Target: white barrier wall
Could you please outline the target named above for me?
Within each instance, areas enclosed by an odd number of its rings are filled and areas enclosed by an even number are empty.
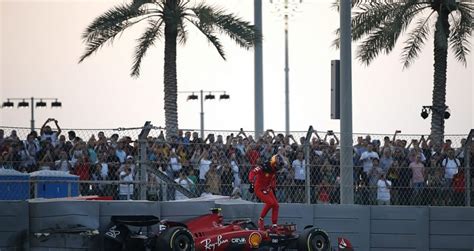
[[[446,251],[465,251],[474,249],[474,208],[422,207],[325,205],[281,204],[279,223],[296,223],[299,229],[312,225],[325,229],[330,236],[334,246],[338,237],[342,236],[350,240],[356,249],[362,251],[378,251],[382,250],[395,251],[421,250]],[[171,220],[183,221],[209,212],[209,208],[220,207],[225,219],[248,218],[256,221],[263,205],[239,200],[219,200],[215,201],[150,202],[146,201],[41,201],[21,202],[0,202],[0,250],[33,250],[37,251],[50,250],[100,250],[102,246],[102,236],[92,238],[65,234],[56,236],[47,240],[39,240],[32,234],[48,228],[79,224],[104,231],[113,215],[152,215]],[[270,224],[270,214],[265,221]]]

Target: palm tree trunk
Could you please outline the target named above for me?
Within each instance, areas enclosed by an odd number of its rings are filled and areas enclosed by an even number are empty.
[[[442,7],[438,12],[438,18],[436,24],[436,29],[434,39],[434,83],[432,101],[432,107],[431,136],[434,143],[438,145],[442,144],[444,136],[444,131],[445,127],[444,122],[444,114],[446,110],[446,90],[448,45],[449,29],[449,11]]]
[[[165,34],[164,69],[164,105],[165,115],[166,137],[170,139],[175,136],[177,136],[178,128],[177,97],[177,72],[176,61],[177,49],[177,34],[178,34],[176,22],[171,18],[165,19]]]

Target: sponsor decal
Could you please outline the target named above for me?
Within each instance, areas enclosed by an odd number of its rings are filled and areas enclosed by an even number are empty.
[[[347,244],[346,244],[344,239],[341,239],[339,244],[339,248],[346,248],[347,246]]]
[[[162,232],[167,229],[167,226],[165,225],[160,224],[159,227],[159,232]]]
[[[231,243],[236,244],[244,244],[246,243],[246,239],[244,238],[232,238],[231,241]]]
[[[219,234],[214,242],[212,242],[211,238],[206,239],[200,242],[201,244],[205,244],[204,245],[205,250],[214,250],[224,244],[228,243],[230,241],[227,239],[222,239],[224,238],[220,235]]]
[[[118,226],[112,226],[114,227],[110,228],[108,232],[106,232],[106,235],[111,237],[115,239],[116,237],[120,235],[120,231],[115,228]]]

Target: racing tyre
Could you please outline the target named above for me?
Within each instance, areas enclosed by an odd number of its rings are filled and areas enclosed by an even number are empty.
[[[186,228],[182,227],[172,227],[167,229],[158,236],[156,246],[156,251],[160,250],[179,251],[194,251],[194,241],[192,235]]]
[[[301,251],[330,251],[331,249],[330,240],[328,234],[324,231],[318,228],[307,228],[309,229],[305,229],[299,237],[297,241],[298,250]]]

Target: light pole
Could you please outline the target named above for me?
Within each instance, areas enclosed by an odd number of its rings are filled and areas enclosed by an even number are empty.
[[[284,67],[285,75],[285,131],[287,135],[289,135],[290,127],[289,123],[290,119],[289,108],[289,16],[296,12],[298,5],[302,3],[302,0],[270,0],[270,3],[275,4],[277,11],[283,15],[284,22],[285,40],[285,69]]]
[[[340,194],[341,204],[354,204],[353,175],[353,164],[352,117],[352,67],[351,34],[351,0],[340,0],[340,32],[341,36],[340,41],[340,110],[341,146],[340,163],[341,183]]]
[[[19,101],[17,107],[20,108],[24,108],[31,107],[31,122],[30,120],[31,131],[34,131],[35,127],[35,121],[34,117],[35,107],[46,107],[47,105],[45,101],[52,101],[51,103],[51,107],[54,108],[58,108],[62,107],[62,103],[57,100],[59,99],[55,98],[40,98],[30,97],[30,98],[7,98],[7,101],[2,103],[2,108],[12,108],[14,107],[14,103],[10,101],[15,100]],[[36,103],[35,105],[35,100],[40,100]],[[31,101],[27,102],[28,99]]]
[[[198,96],[194,93],[200,93],[200,105],[201,109],[200,114],[200,124],[201,136],[204,140],[204,101],[207,100],[214,100],[216,96],[212,93],[222,93],[219,98],[221,100],[226,100],[230,98],[230,96],[224,91],[208,91],[200,90],[198,91],[187,91],[177,92],[180,93],[188,93],[192,94],[187,97],[187,100],[198,100]],[[204,93],[209,93],[205,96]]]
[[[254,89],[255,95],[254,99],[255,105],[254,109],[255,129],[255,133],[256,139],[263,135],[264,121],[264,115],[263,92],[263,51],[262,42],[260,41],[255,45],[254,64],[254,82],[255,80]],[[254,0],[254,18],[255,28],[263,35],[262,16],[262,0]]]

